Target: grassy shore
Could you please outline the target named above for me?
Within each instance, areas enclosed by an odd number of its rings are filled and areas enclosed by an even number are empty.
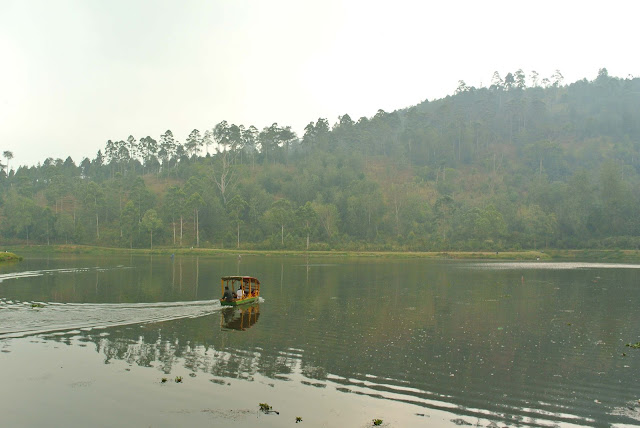
[[[536,261],[592,261],[615,262],[640,263],[640,251],[636,250],[551,250],[537,251],[533,250],[525,251],[480,251],[400,252],[330,251],[269,250],[251,250],[194,248],[175,248],[159,247],[152,250],[76,245],[52,245],[50,246],[21,246],[11,247],[13,251],[24,253],[43,253],[94,254],[164,254],[187,255],[208,255],[212,256],[229,255],[297,256],[320,257],[373,257],[398,258],[451,259],[500,260],[509,261]]]
[[[23,259],[23,257],[17,255],[12,252],[0,252],[0,262],[18,261]]]

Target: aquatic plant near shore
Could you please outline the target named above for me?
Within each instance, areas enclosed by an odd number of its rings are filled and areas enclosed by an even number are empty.
[[[373,426],[378,426],[382,425],[383,421],[384,420],[378,419],[373,419]]]
[[[264,413],[267,414],[271,413],[275,413],[279,415],[279,412],[275,410],[272,409],[272,406],[271,406],[266,403],[259,403],[259,410]]]

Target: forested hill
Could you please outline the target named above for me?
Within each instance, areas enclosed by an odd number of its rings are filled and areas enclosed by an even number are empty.
[[[602,68],[595,80],[564,85],[560,73],[538,83],[535,73],[528,84],[521,70],[501,78],[496,72],[489,88],[468,87],[462,80],[452,96],[389,113],[379,110],[375,116],[355,120],[345,113],[332,126],[325,118],[309,123],[301,136],[276,123],[263,129],[221,122],[206,131],[193,130],[181,144],[168,129],[162,136],[110,140],[95,158],[80,161],[46,159],[42,165],[3,172],[0,178],[2,241],[18,243],[75,243],[130,247],[168,246],[258,249],[489,250],[537,248],[639,248],[640,236],[640,78],[614,79]],[[13,157],[5,152],[7,164]]]

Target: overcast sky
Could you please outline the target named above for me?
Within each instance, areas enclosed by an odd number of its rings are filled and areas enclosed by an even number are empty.
[[[637,54],[637,21],[640,3],[634,0],[620,1],[426,1],[389,0],[323,1],[296,0],[124,1],[0,0],[0,151],[11,150],[15,157],[10,166],[39,163],[48,157],[63,159],[70,155],[76,163],[104,148],[106,141],[150,135],[156,139],[169,128],[182,143],[193,128],[203,131],[222,121],[262,128],[274,122],[290,126],[301,135],[306,124],[323,116],[332,124],[345,112],[355,119],[374,115],[379,108],[389,111],[452,94],[461,79],[471,86],[487,85],[496,69],[502,76],[521,68],[528,74],[535,69],[543,78],[559,68],[567,83],[583,78],[592,80],[603,66],[614,76],[640,75],[640,61]]]

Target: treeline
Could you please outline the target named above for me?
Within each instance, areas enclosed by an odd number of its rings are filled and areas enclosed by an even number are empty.
[[[354,120],[346,113],[333,124],[323,117],[306,125],[302,136],[276,123],[262,129],[222,122],[203,132],[195,129],[181,142],[168,130],[156,139],[150,136],[110,141],[93,159],[85,158],[78,165],[71,159],[46,159],[42,165],[22,167],[0,175],[2,222],[0,228],[4,242],[71,243],[139,247],[154,245],[262,249],[451,250],[494,250],[550,247],[563,248],[638,248],[640,244],[640,163],[640,79],[612,77],[602,68],[595,80],[563,85],[561,72],[542,80],[534,71],[527,80],[521,69],[502,78],[496,71],[489,87],[474,88],[461,81],[454,95],[389,113],[380,110],[372,117]]]

